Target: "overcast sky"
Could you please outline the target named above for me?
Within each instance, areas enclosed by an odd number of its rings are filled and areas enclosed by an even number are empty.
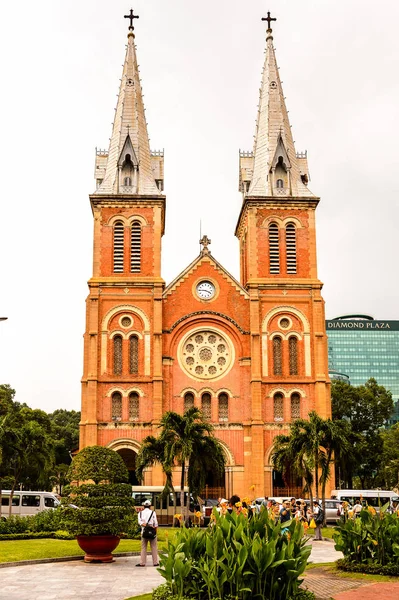
[[[274,25],[274,42],[297,151],[308,150],[312,192],[322,197],[317,212],[318,266],[328,318],[358,311],[382,319],[399,319],[398,292],[398,237],[399,207],[398,158],[399,44],[398,40],[399,2],[392,0],[267,0],[201,0],[135,0],[133,7],[141,18],[134,25],[152,149],[165,149],[166,232],[163,241],[163,276],[167,284],[199,254],[199,228],[212,239],[211,252],[238,279],[238,242],[234,235],[241,199],[238,189],[238,150],[252,150],[265,41],[265,24],[260,21],[269,9],[278,20]],[[128,21],[122,18],[132,6],[126,0],[39,0],[35,1],[2,2],[0,127],[1,135],[1,281],[0,314],[9,320],[0,324],[0,383],[8,383],[17,390],[17,400],[50,412],[57,408],[79,409],[85,305],[92,265],[92,218],[88,195],[93,192],[95,147],[107,149],[124,57]]]

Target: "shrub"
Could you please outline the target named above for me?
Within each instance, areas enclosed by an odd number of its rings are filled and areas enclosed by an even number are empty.
[[[395,564],[399,565],[399,516],[395,514],[389,514],[382,509],[378,514],[373,508],[369,507],[361,510],[359,517],[348,521],[336,527],[333,537],[335,541],[335,549],[342,552],[350,562],[363,564],[374,563],[381,565]]]
[[[58,530],[54,532],[53,537],[56,539],[65,540],[69,540],[74,539],[75,536],[70,533],[67,531],[62,530]]]
[[[161,567],[159,571],[166,580],[172,593],[180,600],[186,597],[201,600],[215,599],[226,600],[231,597],[237,600],[260,600],[266,598],[270,600],[288,600],[295,597],[302,582],[299,578],[304,571],[311,551],[311,546],[305,546],[307,539],[303,537],[304,530],[301,522],[291,521],[282,525],[271,520],[266,510],[248,520],[243,514],[233,514],[219,515],[215,509],[213,515],[214,525],[205,530],[181,528],[173,539],[169,539],[167,550],[161,557]]]
[[[61,524],[63,513],[62,509],[59,507],[55,509],[50,509],[42,511],[33,516],[30,525],[30,529],[37,532],[42,531],[51,531],[53,532],[61,528]]]
[[[35,532],[27,531],[24,533],[20,533],[0,534],[0,540],[9,540],[30,539],[37,539],[50,538],[54,537],[54,532]]]
[[[371,574],[391,576],[399,576],[399,564],[393,564],[381,565],[374,563],[360,563],[352,562],[345,558],[344,559],[340,559],[336,562],[338,569],[348,572],[354,572],[366,574]]]
[[[72,485],[64,487],[64,492],[67,496],[63,501],[64,510],[63,515],[63,524],[68,531],[76,535],[118,535],[129,530],[136,515],[132,509],[134,505],[130,485],[125,483],[117,483],[128,480],[128,472],[123,460],[118,453],[100,446],[89,446],[79,452],[73,460],[68,473],[68,479],[75,481],[94,481],[94,483],[85,483],[81,485]]]
[[[0,534],[12,534],[23,533],[31,530],[31,524],[34,517],[28,516],[22,517],[18,515],[12,515],[4,520],[0,520]]]

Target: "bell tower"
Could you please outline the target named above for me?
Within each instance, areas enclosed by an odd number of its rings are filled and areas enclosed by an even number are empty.
[[[251,365],[251,386],[252,422],[246,450],[259,479],[265,470],[265,493],[277,486],[271,480],[270,455],[274,435],[285,431],[276,429],[297,418],[306,418],[311,410],[315,410],[324,418],[331,416],[330,389],[324,309],[324,302],[321,295],[322,284],[317,275],[315,211],[320,199],[308,189],[309,175],[306,152],[296,153],[276,59],[271,24],[273,20],[268,12],[267,22],[265,63],[263,68],[253,151],[239,151],[239,187],[243,200],[235,233],[240,243],[240,276],[242,284],[250,293]]]
[[[153,431],[144,428],[143,423],[158,422],[162,411],[162,293],[165,285],[161,275],[161,238],[164,232],[165,200],[163,193],[163,151],[151,151],[150,148],[137,60],[133,22],[138,17],[130,10],[126,52],[109,148],[106,152],[97,149],[95,167],[96,191],[89,196],[94,220],[93,273],[89,281],[89,295],[86,302],[86,329],[84,337],[84,372],[82,380],[82,413],[80,443],[81,447],[94,444],[107,445],[123,452],[139,446],[139,441],[118,447],[115,440],[144,437]]]

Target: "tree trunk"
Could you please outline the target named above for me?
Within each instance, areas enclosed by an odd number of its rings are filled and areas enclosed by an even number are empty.
[[[181,513],[184,521],[185,517],[185,512],[184,493],[185,473],[185,461],[182,461],[181,483],[180,490],[180,495]]]

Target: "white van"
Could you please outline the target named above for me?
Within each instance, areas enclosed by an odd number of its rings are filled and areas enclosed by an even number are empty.
[[[344,501],[348,502],[352,506],[358,501],[360,501],[379,510],[379,508],[390,502],[393,497],[398,495],[395,492],[386,490],[357,490],[341,489],[339,490],[332,490],[331,494],[331,498],[340,502]]]
[[[40,491],[19,491],[15,490],[12,500],[11,514],[23,516],[34,515],[44,510],[53,509],[60,505],[59,501],[53,493]],[[9,516],[10,490],[2,490],[1,507],[1,518],[6,518]]]

